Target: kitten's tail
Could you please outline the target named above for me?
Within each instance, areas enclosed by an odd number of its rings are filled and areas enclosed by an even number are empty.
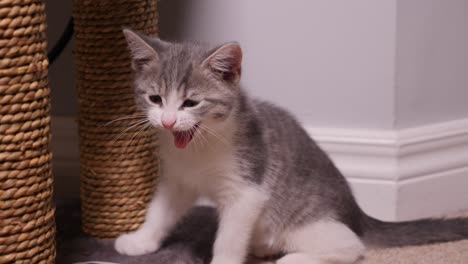
[[[442,219],[426,219],[413,221],[397,222],[386,222],[378,220],[365,215],[362,238],[365,244],[371,247],[396,247],[414,245],[420,245],[468,239],[468,218]]]

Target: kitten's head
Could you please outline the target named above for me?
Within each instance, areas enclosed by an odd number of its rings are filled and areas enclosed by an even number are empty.
[[[185,148],[191,140],[197,130],[203,128],[212,129],[221,124],[231,115],[236,105],[240,90],[238,85],[241,73],[242,52],[240,46],[233,41],[213,49],[209,49],[202,45],[192,43],[182,44],[165,42],[157,38],[151,38],[126,29],[123,32],[128,43],[132,59],[132,67],[134,71],[135,91],[137,105],[146,113],[149,120],[153,126],[170,130],[174,136],[174,144],[180,148]]]

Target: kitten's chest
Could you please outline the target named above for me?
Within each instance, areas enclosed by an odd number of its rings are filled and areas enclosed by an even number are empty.
[[[182,183],[188,187],[197,189],[201,192],[206,192],[220,184],[221,180],[230,175],[232,175],[237,166],[235,160],[234,154],[231,150],[198,152],[196,151],[186,151],[182,150],[166,153],[166,155],[162,154],[162,172],[164,176]]]

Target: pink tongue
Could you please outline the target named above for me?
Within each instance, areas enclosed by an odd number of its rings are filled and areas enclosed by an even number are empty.
[[[176,147],[181,148],[185,148],[191,140],[192,138],[192,134],[187,132],[173,132],[174,139],[174,143]]]

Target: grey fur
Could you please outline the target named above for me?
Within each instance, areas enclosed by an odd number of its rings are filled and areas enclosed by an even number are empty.
[[[412,245],[416,245],[437,243],[461,240],[468,238],[468,219],[464,218],[448,219],[424,219],[415,221],[397,222],[396,223],[380,221],[366,216],[364,221],[365,229],[362,239],[369,245],[375,247],[398,247]]]
[[[290,113],[272,104],[250,98],[244,89],[240,87],[236,78],[223,80],[216,76],[216,71],[211,71],[202,65],[207,57],[219,48],[210,49],[203,45],[191,43],[183,44],[170,44],[157,39],[143,39],[156,50],[160,61],[145,71],[136,71],[136,89],[147,89],[146,93],[154,93],[163,96],[171,89],[184,89],[185,96],[194,93],[197,100],[205,100],[209,105],[195,112],[201,120],[211,117],[222,119],[232,115],[236,121],[236,144],[238,162],[243,170],[243,177],[267,190],[270,196],[263,210],[262,217],[279,230],[289,230],[302,225],[325,218],[343,223],[360,236],[366,245],[375,246],[398,246],[423,244],[468,238],[468,219],[448,220],[427,220],[399,223],[387,223],[369,217],[359,208],[345,179],[324,151],[322,151]],[[240,68],[233,75],[240,74]],[[137,91],[137,103],[145,100],[139,100]]]
[[[190,97],[196,100],[203,98],[205,102],[209,103],[209,107],[200,109],[193,110],[193,113],[197,115],[201,118],[205,118],[208,116],[220,119],[226,118],[233,108],[236,102],[238,89],[233,83],[227,85],[216,78],[202,64],[207,57],[218,48],[207,49],[206,46],[199,43],[178,43],[170,44],[155,38],[151,38],[125,30],[126,34],[128,40],[138,36],[156,51],[158,55],[158,61],[149,61],[146,70],[135,70],[134,73],[137,106],[145,110],[148,106],[148,102],[141,96],[156,94],[165,97],[171,89],[183,90],[183,97]],[[131,48],[132,53],[141,52],[141,47],[136,50]],[[137,63],[134,58],[132,65]],[[130,36],[127,34],[135,34]]]

